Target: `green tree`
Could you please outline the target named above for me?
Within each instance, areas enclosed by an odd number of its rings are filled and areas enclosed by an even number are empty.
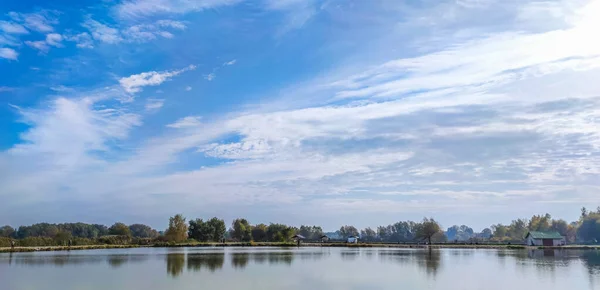
[[[587,242],[591,242],[595,243],[600,241],[600,214],[596,213],[588,213],[583,219],[577,231],[577,235],[582,241]]]
[[[417,226],[416,234],[416,238],[420,240],[427,240],[430,245],[432,241],[432,237],[437,233],[441,232],[441,228],[439,224],[432,218],[424,218],[422,222]]]
[[[342,226],[339,231],[341,236],[345,239],[352,236],[359,236],[359,232],[354,226],[344,225],[346,226]]]
[[[498,225],[492,225],[491,228],[493,232],[493,234],[492,235],[495,240],[500,240],[504,239],[507,235],[508,231],[508,227],[504,225],[500,224],[496,224]]]
[[[267,225],[263,224],[259,224],[253,227],[252,228],[251,235],[253,240],[259,242],[263,242],[267,241]]]
[[[158,232],[149,226],[142,224],[133,224],[129,226],[129,228],[130,232],[133,237],[140,238],[154,238],[158,237]]]
[[[277,242],[285,242],[290,240],[295,233],[296,229],[292,227],[282,224],[275,224],[271,223],[267,228],[267,239],[268,241]]]
[[[207,221],[207,224],[209,229],[209,233],[208,235],[210,240],[213,241],[217,242],[224,238],[226,230],[226,226],[224,220],[214,217]]]
[[[305,237],[306,239],[311,240],[318,240],[323,235],[323,231],[321,227],[319,226],[309,226],[301,225],[299,229],[298,230],[298,234],[299,234]]]
[[[361,240],[367,241],[369,242],[376,241],[377,239],[377,233],[372,228],[368,227],[362,230],[361,231],[360,236]]]
[[[551,223],[552,219],[550,214],[546,213],[545,215],[534,215],[530,220],[528,226],[529,231],[546,231],[550,230],[551,226]]]
[[[6,225],[0,228],[0,237],[14,237],[16,233],[16,231],[11,226],[7,225]]]
[[[186,219],[181,213],[169,218],[169,226],[165,233],[165,235],[169,241],[176,242],[181,242],[187,240],[187,234],[188,228],[186,223]]]
[[[232,232],[232,238],[239,241],[251,241],[252,237],[251,232],[252,228],[251,226],[246,219],[240,218],[242,219],[237,219],[233,221],[232,226],[233,231]]]
[[[131,232],[128,226],[123,223],[120,223],[118,222],[114,224],[109,228],[109,234],[111,235],[130,236],[131,236]]]
[[[209,240],[210,239],[209,234],[208,224],[201,219],[194,219],[196,220],[191,220],[189,221],[188,232],[188,237],[200,242],[205,242]]]
[[[507,228],[507,232],[506,234],[513,240],[519,240],[523,239],[526,235],[528,231],[528,221],[524,219],[518,219],[512,221],[510,226]]]
[[[191,220],[189,222],[188,235],[189,237],[201,242],[213,241],[217,242],[221,240],[225,235],[226,227],[224,221],[215,217],[205,222],[201,219]]]
[[[54,238],[55,242],[60,245],[64,245],[68,243],[68,242],[72,237],[71,233],[69,232],[61,231],[57,233]]]
[[[482,238],[487,239],[491,238],[492,234],[492,233],[491,229],[487,228],[486,228],[482,230],[481,234],[480,234]]]

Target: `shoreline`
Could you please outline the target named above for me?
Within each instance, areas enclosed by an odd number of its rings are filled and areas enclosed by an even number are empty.
[[[183,247],[263,247],[281,248],[284,247],[290,248],[299,246],[295,243],[269,243],[263,242],[261,243],[191,243],[169,244],[139,245],[100,245],[64,246],[44,246],[22,247],[16,247],[12,249],[9,247],[0,247],[0,253],[36,252],[47,251],[64,251],[114,249],[139,248],[148,247],[160,248]],[[489,245],[441,244],[428,245],[406,244],[370,244],[366,243],[360,244],[330,243],[303,243],[299,247],[330,247],[353,248],[392,248],[435,249],[497,249],[520,250],[600,250],[600,246],[571,245],[556,247],[543,247],[519,245]]]

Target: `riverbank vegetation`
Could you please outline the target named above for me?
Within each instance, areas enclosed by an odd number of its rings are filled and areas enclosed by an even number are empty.
[[[143,224],[132,224],[116,223],[108,227],[100,224],[70,223],[55,224],[41,223],[15,228],[8,226],[0,227],[0,247],[10,247],[13,240],[16,247],[46,247],[67,246],[70,242],[71,246],[128,245],[173,245],[213,245],[217,243],[231,244],[237,242],[241,245],[292,244],[293,235],[299,235],[304,237],[305,242],[316,242],[327,241],[330,246],[344,245],[347,237],[360,237],[361,245],[404,244],[424,243],[433,244],[447,243],[460,244],[519,245],[528,231],[556,231],[565,236],[569,244],[596,244],[600,239],[600,206],[595,212],[582,208],[579,220],[570,223],[559,219],[553,219],[549,214],[535,215],[528,219],[515,219],[509,224],[496,224],[479,232],[466,225],[448,227],[445,231],[438,222],[431,218],[426,218],[419,222],[409,221],[401,221],[386,226],[370,227],[360,230],[350,225],[345,225],[335,232],[324,232],[320,226],[310,225],[302,225],[298,227],[277,223],[252,225],[248,220],[241,218],[234,220],[228,230],[224,220],[215,217],[206,220],[198,218],[187,221],[185,217],[179,214],[170,218],[168,227],[163,233]]]

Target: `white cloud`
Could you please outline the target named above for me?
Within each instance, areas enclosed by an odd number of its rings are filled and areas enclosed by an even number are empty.
[[[159,36],[166,38],[172,38],[175,36],[170,32],[163,29],[171,29],[184,30],[187,26],[182,22],[171,20],[159,20],[153,23],[138,24],[121,29],[104,24],[103,24],[90,18],[81,25],[88,29],[95,40],[111,44],[114,44],[124,42],[138,42],[142,43],[154,40]],[[83,40],[87,40],[85,35],[80,37]]]
[[[59,47],[63,46],[62,45],[61,43],[63,39],[62,35],[56,33],[46,34],[46,43],[52,46]]]
[[[211,73],[204,76],[204,78],[208,81],[212,81],[216,76],[216,74],[215,73]]]
[[[197,127],[201,124],[200,119],[201,121],[201,117],[197,116],[188,116],[176,121],[175,123],[167,125],[167,127],[181,129],[179,128],[184,128]]]
[[[164,106],[164,99],[148,99],[145,106],[145,110],[148,112],[155,112],[157,111]]]
[[[23,143],[0,155],[0,165],[10,164],[11,170],[0,176],[0,193],[5,201],[20,196],[53,199],[51,205],[84,193],[86,201],[97,201],[100,213],[124,203],[134,212],[160,211],[164,215],[177,211],[219,210],[243,201],[244,205],[261,205],[261,214],[276,216],[298,216],[306,221],[308,212],[324,216],[327,224],[334,215],[348,213],[360,222],[366,210],[370,222],[387,213],[389,218],[400,218],[398,208],[406,209],[411,219],[423,212],[459,215],[472,220],[475,211],[496,212],[503,210],[519,216],[532,210],[561,211],[569,205],[576,215],[581,202],[599,203],[597,177],[600,172],[599,148],[600,92],[594,82],[600,74],[599,45],[588,37],[595,32],[595,19],[588,15],[572,27],[536,31],[474,32],[465,38],[445,38],[444,45],[417,51],[399,42],[395,46],[372,47],[376,53],[395,48],[402,52],[370,66],[341,67],[296,87],[281,89],[285,106],[266,106],[251,110],[202,118],[193,115],[181,118],[160,131],[152,124],[152,138],[127,140],[130,130],[141,124],[139,116],[126,113],[127,109],[93,101],[60,99],[52,102],[50,108],[21,111],[30,128],[23,136]],[[184,70],[147,72],[120,79],[120,84],[127,93],[137,93],[147,86],[158,86]],[[150,99],[142,105],[150,112],[161,108],[163,100]],[[487,3],[469,0],[454,5],[478,9]],[[15,211],[12,203],[0,208],[0,212]],[[393,27],[380,27],[387,33],[395,33]],[[273,215],[271,207],[287,215]],[[303,103],[284,101],[290,99],[307,100]],[[336,214],[321,209],[335,208]],[[372,45],[372,37],[362,41]]]
[[[14,88],[5,86],[0,86],[0,92],[9,92],[14,90]]]
[[[188,86],[184,89],[187,91],[191,91],[192,89],[192,87],[190,86]]]
[[[92,38],[88,33],[83,32],[75,35],[69,36],[66,37],[67,40],[75,42],[77,47],[82,48],[93,48],[94,46]]]
[[[9,12],[8,15],[14,20],[21,23],[26,27],[32,30],[43,33],[48,33],[54,31],[53,25],[58,24],[58,20],[56,18],[56,12],[47,10],[43,10],[36,13],[25,13]]]
[[[13,60],[17,60],[18,56],[18,54],[14,49],[8,48],[0,48],[0,58],[8,59]]]
[[[220,6],[232,5],[242,1],[240,0],[127,0],[116,6],[116,10],[118,15],[123,18],[136,18],[150,16],[157,14],[179,14],[188,12],[201,11],[207,9],[216,8]]]
[[[278,35],[282,35],[292,30],[301,28],[318,13],[317,1],[311,0],[266,0],[266,9],[284,13],[285,15],[283,25],[280,26],[277,32]]]
[[[0,34],[0,45],[4,46],[8,46],[17,47],[21,45],[18,39],[10,35],[4,35]]]
[[[168,27],[177,29],[182,30],[186,29],[187,27],[183,22],[171,20],[158,20],[156,23],[157,26],[162,27]]]
[[[44,41],[25,41],[25,44],[33,48],[38,50],[42,53],[46,53],[48,52],[50,48],[46,42]]]
[[[50,89],[56,92],[72,92],[76,91],[72,88],[67,87],[63,85],[58,85],[60,86],[56,86],[50,87]]]
[[[4,31],[5,33],[14,34],[28,34],[29,32],[25,27],[17,23],[15,23],[4,21],[0,21],[0,30]]]
[[[224,63],[224,66],[229,66],[233,65],[238,61],[235,59]]]
[[[141,91],[143,86],[157,86],[170,79],[174,76],[176,76],[186,71],[193,70],[196,68],[193,64],[189,66],[180,70],[167,71],[157,72],[156,71],[146,72],[140,74],[132,75],[128,77],[121,78],[119,82],[125,91],[129,93],[136,93]]]
[[[81,25],[88,29],[95,40],[111,44],[119,43],[123,40],[118,29],[108,26],[90,18],[89,18]]]

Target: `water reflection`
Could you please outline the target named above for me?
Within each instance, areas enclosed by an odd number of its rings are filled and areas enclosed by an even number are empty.
[[[415,264],[419,265],[421,269],[424,269],[427,274],[435,277],[438,272],[440,268],[442,257],[440,250],[434,249],[428,248],[430,249],[418,250],[383,250],[379,251],[379,255],[380,259],[388,261],[398,262],[406,264]]]
[[[249,253],[235,253],[231,255],[231,262],[233,267],[236,268],[241,268],[241,269],[245,268],[248,263],[249,259]]]
[[[108,264],[113,268],[117,268],[123,265],[124,264],[128,261],[128,257],[125,255],[112,255],[108,256]]]
[[[167,272],[170,276],[175,277],[179,276],[183,271],[183,269],[185,262],[185,255],[181,253],[169,253],[166,258],[167,270]]]
[[[385,289],[476,290],[480,289],[499,290],[511,286],[516,289],[538,289],[557,290],[561,289],[596,290],[600,284],[600,251],[551,250],[483,250],[370,248],[366,249],[342,248],[186,248],[166,249],[146,248],[140,249],[0,254],[0,289],[22,290],[29,289],[82,289],[80,285],[90,285],[85,289],[131,289],[131,285],[136,285],[141,289],[266,289],[287,289],[294,290],[318,288],[337,289]],[[466,278],[473,283],[457,283],[457,278]],[[41,279],[30,279],[33,270]],[[399,272],[404,276],[398,280]]]
[[[284,264],[291,265],[295,256],[299,256],[303,259],[315,259],[323,255],[319,255],[314,253],[299,253],[288,251],[290,252],[256,252],[250,253],[244,252],[231,254],[231,263],[234,268],[243,269],[251,262],[258,264],[263,264],[266,262],[269,264]]]
[[[430,248],[426,253],[423,260],[422,258],[420,264],[424,264],[427,274],[430,274],[434,276],[436,275],[440,267],[441,261],[441,254],[439,250],[434,250]]]
[[[358,249],[354,249],[356,250],[342,250],[341,253],[340,251],[342,260],[347,261],[353,261],[357,259],[360,254],[360,250]]]
[[[588,270],[590,275],[600,275],[600,251],[594,250],[596,251],[587,250],[589,251],[583,251],[581,258]]]
[[[224,253],[195,254],[191,253],[187,255],[187,270],[197,272],[201,271],[203,268],[208,269],[211,273],[222,268],[224,263],[225,257]]]

